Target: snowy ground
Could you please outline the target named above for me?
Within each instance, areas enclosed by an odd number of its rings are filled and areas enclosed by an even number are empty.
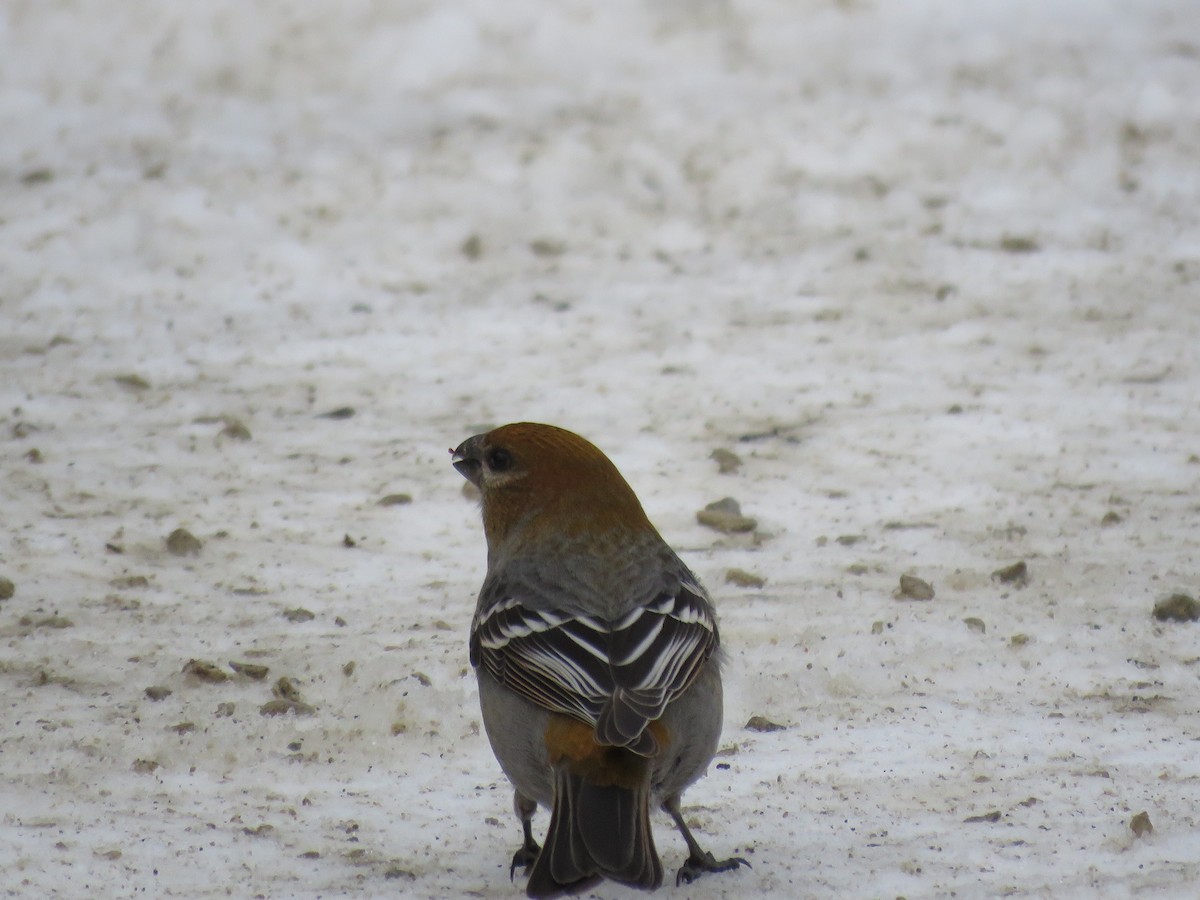
[[[465,636],[485,558],[478,516],[444,450],[485,425],[524,419],[567,425],[610,451],[658,525],[717,595],[729,652],[725,755],[685,800],[706,845],[752,859],[754,868],[664,893],[691,897],[1193,897],[1200,874],[1200,624],[1156,623],[1154,601],[1200,581],[1200,4],[1162,0],[805,0],[616,2],[9,0],[0,10],[0,569],[16,588],[0,609],[0,888],[10,896],[518,896],[506,869],[520,833],[480,726]],[[759,522],[755,535],[725,536],[697,524],[695,511],[728,494]],[[285,675],[314,714],[261,715]],[[893,597],[903,572],[933,583],[930,602]],[[182,526],[204,544],[196,556],[171,554],[164,539]],[[669,870],[685,855],[662,816],[657,838]],[[195,658],[231,676],[218,684],[181,670]],[[1029,583],[1001,583],[990,573],[1023,559]],[[761,589],[726,583],[731,567],[765,578]],[[232,673],[230,660],[270,667],[263,681]],[[720,475],[711,452],[735,451],[741,469]],[[788,727],[764,734],[743,727],[754,714]],[[1155,831],[1136,838],[1129,821],[1145,810]]]

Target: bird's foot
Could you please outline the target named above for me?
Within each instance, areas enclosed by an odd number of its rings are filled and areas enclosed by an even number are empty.
[[[699,854],[693,853],[678,871],[676,878],[676,884],[690,884],[706,873],[714,873],[734,870],[742,866],[751,867],[748,861],[738,856],[723,860],[716,860],[711,852],[703,851]]]
[[[510,870],[510,881],[515,880],[515,873],[518,868],[522,869],[526,874],[536,861],[541,848],[535,841],[529,841],[516,851],[512,859]]]

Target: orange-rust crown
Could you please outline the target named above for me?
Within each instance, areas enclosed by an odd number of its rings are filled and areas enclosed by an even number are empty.
[[[577,536],[585,532],[654,531],[633,491],[614,465],[597,447],[575,433],[554,426],[532,423],[514,423],[468,439],[454,451],[455,467],[482,491],[484,525],[490,551],[519,533],[520,540],[534,539],[549,529],[563,536]]]

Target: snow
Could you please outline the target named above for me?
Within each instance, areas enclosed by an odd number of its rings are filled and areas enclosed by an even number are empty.
[[[1193,896],[1200,876],[1200,625],[1155,622],[1151,606],[1174,591],[1199,592],[1200,434],[1200,5],[1162,0],[911,0],[580,2],[124,2],[18,0],[0,9],[0,572],[16,589],[0,606],[0,887],[9,896],[520,896],[506,872],[519,835],[507,788],[482,735],[465,637],[485,559],[480,525],[444,450],[489,424],[532,419],[576,429],[610,452],[663,532],[716,594],[728,653],[725,754],[684,801],[704,845],[755,865],[663,893],[683,897]],[[727,495],[760,523],[754,536],[725,536],[698,525],[694,512]],[[314,715],[261,716],[279,676],[292,678]],[[204,542],[198,556],[173,556],[164,539],[181,526]],[[929,602],[894,597],[902,572],[934,584]],[[181,671],[192,658],[218,664],[232,677],[213,685]],[[666,868],[682,864],[683,844],[655,817]],[[1001,584],[990,573],[1025,559],[1028,585]],[[263,682],[231,673],[229,660],[269,666]],[[730,567],[764,577],[762,589],[725,583]],[[715,448],[743,458],[736,474],[717,474]],[[756,714],[788,727],[764,734],[743,727]],[[1155,831],[1137,838],[1128,823],[1144,810]]]

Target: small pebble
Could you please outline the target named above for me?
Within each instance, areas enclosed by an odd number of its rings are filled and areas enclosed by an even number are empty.
[[[151,585],[149,579],[143,575],[133,575],[114,578],[109,583],[112,587],[123,590],[134,589],[147,588]]]
[[[135,391],[143,391],[150,388],[151,384],[139,375],[135,374],[127,374],[114,377],[114,381],[123,388]]]
[[[710,458],[717,463],[719,474],[731,474],[736,473],[742,464],[741,458],[734,452],[724,448],[719,448],[710,453]]]
[[[285,676],[278,679],[271,692],[278,698],[291,701],[298,701],[302,698],[298,687],[292,679]]]
[[[261,680],[265,678],[269,672],[269,668],[266,666],[242,662],[230,661],[229,666],[235,672],[246,677],[256,680]]]
[[[740,506],[736,500],[730,497],[709,504],[696,514],[697,520],[700,524],[725,533],[742,533],[752,531],[757,525],[757,520],[742,515]]]
[[[476,234],[470,234],[463,242],[460,246],[460,252],[467,258],[473,261],[477,260],[483,255],[484,249],[482,239]]]
[[[159,701],[164,699],[172,694],[172,690],[164,686],[158,685],[153,685],[146,688],[144,692],[146,697],[153,701]]]
[[[760,715],[754,715],[746,722],[745,729],[758,732],[772,732],[784,730],[788,727],[786,726],[769,720],[765,717]]]
[[[529,245],[530,250],[537,256],[542,257],[555,257],[563,255],[566,251],[566,246],[564,242],[552,239],[544,238],[540,238],[532,241]]]
[[[1132,817],[1129,823],[1129,827],[1135,836],[1140,838],[1153,833],[1154,829],[1147,811],[1142,811]]]
[[[206,661],[191,659],[182,669],[183,674],[191,676],[201,681],[209,683],[220,683],[228,680],[229,676],[226,672],[214,664]]]
[[[1100,523],[1102,527],[1110,527],[1118,524],[1122,522],[1122,519],[1120,515],[1114,511],[1108,511],[1102,518]]]
[[[1033,238],[1028,236],[1014,235],[1004,235],[999,242],[999,249],[1008,253],[1021,254],[1025,254],[1037,252],[1041,249],[1039,243]]]
[[[895,596],[899,599],[906,599],[922,601],[927,601],[933,599],[935,595],[933,587],[927,582],[915,576],[902,574],[899,581],[899,589]]]
[[[136,759],[131,767],[133,772],[140,774],[151,774],[159,768],[160,764],[155,761],[142,759]]]
[[[225,425],[219,433],[219,437],[239,441],[247,441],[251,440],[251,434],[247,426],[238,419],[230,417],[225,420]]]
[[[315,714],[315,708],[308,704],[301,701],[295,701],[278,698],[267,702],[260,707],[259,711],[261,716],[274,716],[285,715],[290,712],[298,716],[306,716]]]
[[[412,496],[406,493],[395,493],[384,496],[377,502],[377,506],[386,507],[400,505],[412,504]]]
[[[967,817],[963,823],[992,823],[999,822],[1002,817],[1002,812],[996,810],[980,815]]]
[[[36,168],[23,173],[20,177],[21,183],[25,185],[34,185],[46,183],[53,181],[55,177],[54,170],[47,168]]]
[[[1176,593],[1167,598],[1156,603],[1153,610],[1153,617],[1159,621],[1187,622],[1200,620],[1200,603],[1189,595],[1182,593]]]
[[[176,528],[166,539],[166,546],[170,553],[177,556],[194,556],[199,554],[202,548],[202,542],[184,528]]]
[[[1011,565],[997,570],[991,573],[991,578],[1007,584],[1012,584],[1019,587],[1023,586],[1027,583],[1028,577],[1028,571],[1026,562],[1022,560]]]
[[[15,593],[15,586],[13,581],[5,577],[0,577],[0,600],[6,600],[12,598]]]
[[[969,617],[963,619],[964,624],[968,627],[969,630],[981,633],[986,633],[986,625],[982,619],[975,617]]]
[[[310,621],[315,618],[315,614],[308,610],[303,608],[298,607],[286,610],[281,614],[290,622],[298,623]]]
[[[765,586],[765,579],[752,573],[746,571],[739,568],[729,568],[725,574],[725,579],[726,583],[745,588],[754,588],[759,589]]]

